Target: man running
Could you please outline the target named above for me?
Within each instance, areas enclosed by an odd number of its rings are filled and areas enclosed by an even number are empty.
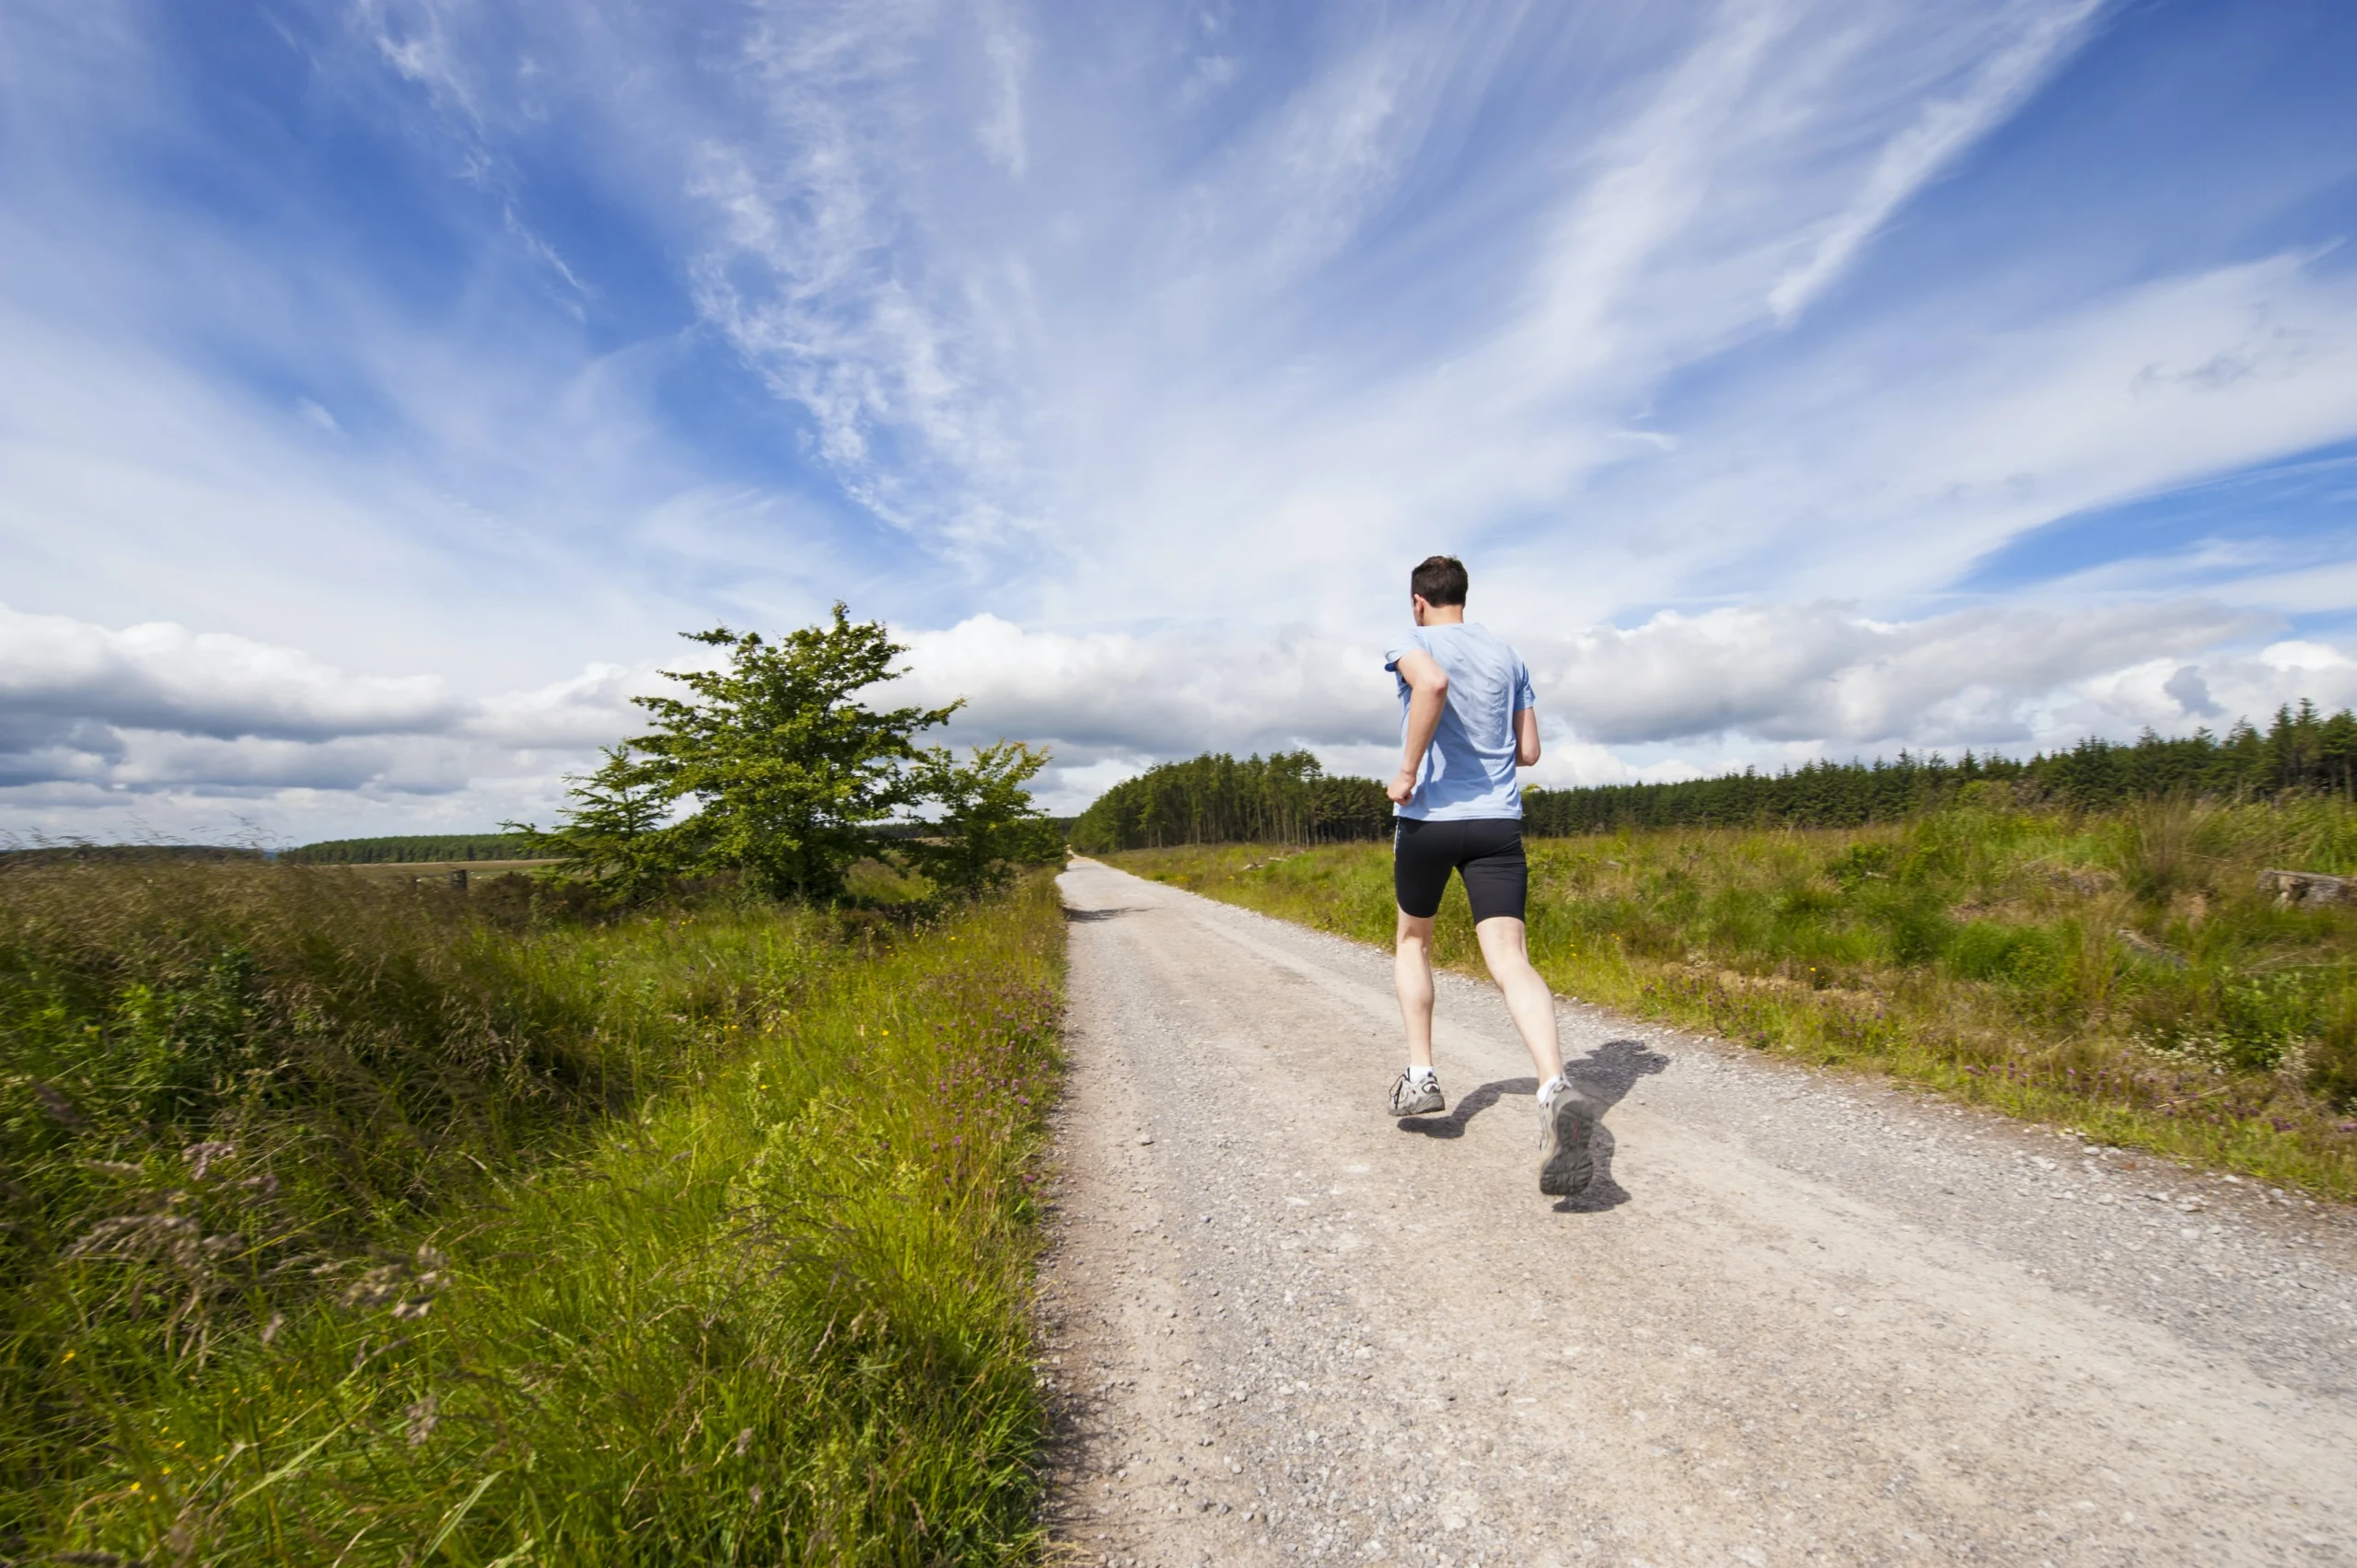
[[[1551,995],[1527,957],[1525,916],[1527,877],[1515,767],[1536,765],[1541,749],[1528,671],[1511,647],[1486,628],[1464,620],[1469,575],[1457,558],[1434,555],[1411,574],[1413,627],[1386,649],[1386,668],[1396,676],[1402,714],[1402,762],[1387,790],[1395,806],[1396,988],[1405,1022],[1410,1063],[1391,1090],[1389,1110],[1401,1117],[1439,1113],[1446,1106],[1433,1066],[1432,1036],[1434,993],[1430,953],[1434,922],[1452,869],[1464,880],[1481,951],[1538,1072],[1541,1130],[1539,1191],[1553,1197],[1577,1193],[1590,1179],[1595,1109],[1563,1074]]]

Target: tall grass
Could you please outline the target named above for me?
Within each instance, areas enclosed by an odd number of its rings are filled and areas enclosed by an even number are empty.
[[[2323,799],[2237,807],[2165,798],[2101,817],[2011,810],[1998,796],[1890,828],[1850,830],[1664,830],[1531,842],[1533,957],[1558,990],[1816,1063],[1875,1068],[2025,1116],[2068,1121],[2093,1134],[2343,1196],[2357,1196],[2357,908],[2281,908],[2256,885],[2263,866],[2357,870],[2357,808]],[[1371,942],[1388,943],[1395,920],[1387,846],[1336,846],[1276,856],[1265,849],[1141,851],[1114,857],[1129,869]],[[1435,935],[1440,961],[1472,970],[1479,960],[1461,890],[1453,889]]]
[[[1036,1218],[1029,1189],[1052,1082],[1062,923],[1043,881],[921,930],[765,904],[679,909],[597,926],[534,913],[520,885],[509,907],[307,868],[145,865],[0,875],[0,1133],[7,1161],[0,1390],[0,1553],[84,1552],[83,1562],[916,1563],[1025,1562],[1039,1551],[1033,1458],[1044,1431],[1023,1314]]]

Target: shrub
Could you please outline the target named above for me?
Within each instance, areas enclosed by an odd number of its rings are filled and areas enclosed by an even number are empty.
[[[1978,920],[1959,927],[1944,958],[1949,972],[1963,980],[2003,984],[2027,991],[2038,991],[2052,986],[2065,970],[2061,946],[2051,932],[2038,926]]]

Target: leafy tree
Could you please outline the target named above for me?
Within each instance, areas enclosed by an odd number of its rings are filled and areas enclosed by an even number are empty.
[[[1039,813],[1023,785],[1051,760],[1048,752],[1021,742],[1004,741],[974,749],[970,763],[960,766],[947,749],[929,749],[915,772],[918,789],[941,813],[929,836],[903,841],[896,847],[924,875],[947,892],[972,892],[1004,884],[1019,866],[1054,862],[1062,853],[1062,834]]]
[[[724,669],[663,672],[692,691],[693,697],[650,696],[634,699],[656,720],[656,729],[630,742],[648,779],[671,799],[696,801],[698,810],[673,829],[690,868],[741,870],[773,896],[835,897],[852,863],[871,850],[868,826],[918,803],[916,733],[945,722],[958,707],[872,709],[855,694],[894,678],[893,660],[904,651],[879,622],[853,622],[838,602],[830,624],[795,631],[776,643],[723,627],[689,634],[690,640],[728,650]]]
[[[596,881],[619,900],[634,901],[668,885],[680,869],[681,841],[663,829],[672,801],[625,744],[604,749],[605,762],[592,773],[569,778],[567,821],[545,833],[528,824],[502,823],[519,831],[531,854],[563,856],[576,877]]]
[[[977,890],[1004,880],[1014,866],[1051,858],[1061,845],[1021,786],[1049,760],[1047,752],[1013,741],[979,749],[964,766],[943,748],[919,749],[918,734],[946,721],[958,706],[871,708],[860,695],[896,678],[893,662],[904,650],[879,622],[853,622],[839,602],[829,623],[795,631],[774,642],[724,627],[685,635],[727,654],[720,669],[663,672],[690,694],[635,697],[655,727],[610,749],[597,771],[572,780],[565,821],[531,841],[623,899],[636,899],[691,872],[737,871],[774,897],[837,898],[852,864],[871,854],[911,861],[947,891]],[[939,816],[926,838],[885,842],[874,828],[899,813],[932,807]]]

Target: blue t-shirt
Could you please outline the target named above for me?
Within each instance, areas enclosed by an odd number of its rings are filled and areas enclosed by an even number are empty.
[[[1417,626],[1394,641],[1385,653],[1386,667],[1398,681],[1403,744],[1412,689],[1398,674],[1398,661],[1408,652],[1420,649],[1430,655],[1450,681],[1444,710],[1411,802],[1396,808],[1401,818],[1433,820],[1520,819],[1522,811],[1516,779],[1515,714],[1536,704],[1527,668],[1504,641],[1477,623]]]

